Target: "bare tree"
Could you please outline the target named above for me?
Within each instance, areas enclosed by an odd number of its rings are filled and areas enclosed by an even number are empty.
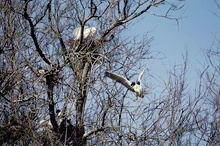
[[[157,0],[129,1],[125,0],[109,1],[81,1],[40,1],[23,0],[25,1],[3,1],[0,3],[1,11],[0,19],[1,27],[0,32],[1,38],[0,51],[1,69],[0,84],[1,120],[1,130],[0,137],[1,144],[21,144],[26,145],[30,143],[37,145],[114,145],[143,145],[157,144],[161,145],[168,140],[172,145],[173,138],[182,135],[188,116],[184,110],[181,98],[185,96],[183,92],[185,89],[185,75],[186,69],[184,68],[179,78],[173,81],[176,88],[172,88],[172,81],[167,85],[169,88],[169,96],[165,101],[156,99],[154,104],[151,105],[147,102],[141,102],[133,103],[132,99],[134,95],[116,83],[104,78],[104,71],[110,70],[126,76],[129,79],[136,75],[136,70],[141,70],[147,59],[151,58],[149,48],[152,39],[144,35],[143,40],[137,42],[135,38],[122,38],[121,33],[133,23],[135,19],[142,16],[146,13],[175,20],[179,20],[169,16],[172,12],[182,8],[181,1]],[[95,27],[97,31],[95,35],[86,38],[83,30],[89,27]],[[153,13],[152,8],[159,9],[164,6],[167,10],[162,14]],[[79,27],[80,39],[74,39],[73,30]],[[170,122],[168,122],[166,131],[163,124],[168,118]],[[181,112],[180,116],[174,115]],[[175,144],[180,144],[179,140]]]
[[[202,71],[200,71],[200,77],[199,85],[196,92],[198,96],[199,96],[201,100],[199,102],[200,108],[195,111],[194,114],[194,118],[196,125],[194,129],[196,129],[196,132],[194,134],[198,140],[197,143],[200,144],[214,145],[218,145],[220,144],[219,135],[220,137],[220,132],[218,127],[220,126],[220,106],[219,102],[220,96],[220,84],[219,80],[220,74],[220,70],[219,57],[220,59],[219,42],[220,42],[218,37],[214,36],[214,40],[209,49],[206,50],[206,56],[207,61]],[[219,9],[220,9],[220,7],[219,2],[215,1]],[[219,14],[213,13],[218,17],[219,17]]]
[[[197,132],[197,137],[200,137],[200,143],[204,142],[208,145],[219,145],[220,141],[219,140],[220,131],[219,130],[220,118],[219,107],[220,87],[219,78],[220,74],[219,65],[219,41],[216,37],[215,40],[211,46],[206,52],[207,62],[206,68],[201,72],[201,83],[199,88],[201,97],[200,104],[202,104],[201,108],[196,111],[195,116],[194,115],[197,124],[196,129],[200,132]]]

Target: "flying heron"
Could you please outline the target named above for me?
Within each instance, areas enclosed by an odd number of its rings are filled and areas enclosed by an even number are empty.
[[[143,70],[140,72],[136,81],[137,82],[132,82],[127,79],[124,77],[113,73],[107,72],[105,72],[105,76],[110,78],[114,80],[119,83],[120,83],[130,90],[130,91],[135,92],[137,97],[141,97],[142,98],[144,97],[144,93],[142,87],[141,79],[143,74],[147,67],[146,65]]]

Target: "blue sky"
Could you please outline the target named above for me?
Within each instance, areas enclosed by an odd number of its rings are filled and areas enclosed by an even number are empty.
[[[161,55],[158,56],[159,59],[149,60],[148,64],[150,69],[150,73],[156,76],[164,78],[167,76],[166,70],[170,69],[175,65],[183,63],[182,55],[185,54],[185,50],[188,50],[189,58],[189,66],[190,70],[189,73],[191,77],[188,78],[191,79],[196,76],[195,70],[204,68],[206,58],[205,57],[205,50],[210,48],[215,39],[214,37],[220,39],[220,18],[214,15],[214,12],[220,16],[220,11],[217,6],[214,0],[186,0],[183,9],[176,13],[172,13],[176,16],[184,17],[179,20],[179,27],[175,21],[163,18],[152,16],[148,14],[144,15],[140,21],[131,27],[127,30],[126,35],[135,36],[139,35],[140,40],[144,33],[149,32],[149,37],[152,36],[154,37],[154,41],[152,42],[150,50],[153,52],[161,51]],[[158,7],[153,11],[160,13],[160,7]]]

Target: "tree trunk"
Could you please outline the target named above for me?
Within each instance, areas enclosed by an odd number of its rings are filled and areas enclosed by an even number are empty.
[[[84,115],[84,111],[87,95],[88,86],[87,83],[87,76],[89,72],[90,66],[88,62],[84,62],[83,60],[83,70],[82,74],[81,72],[76,73],[80,76],[80,80],[79,84],[80,84],[79,88],[78,92],[79,90],[78,96],[76,100],[76,145],[78,146],[82,146],[86,145],[86,139],[83,138],[83,136],[85,132],[84,125],[84,121],[83,119]]]

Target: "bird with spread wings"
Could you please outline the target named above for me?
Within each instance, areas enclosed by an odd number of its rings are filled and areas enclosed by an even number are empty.
[[[141,97],[142,98],[144,97],[144,93],[142,87],[141,79],[143,74],[144,74],[145,69],[146,71],[147,66],[145,66],[143,70],[140,72],[136,81],[137,82],[131,82],[127,79],[124,77],[113,73],[107,72],[105,72],[105,76],[110,78],[114,80],[119,83],[120,83],[130,90],[130,91],[135,92],[137,97]]]

